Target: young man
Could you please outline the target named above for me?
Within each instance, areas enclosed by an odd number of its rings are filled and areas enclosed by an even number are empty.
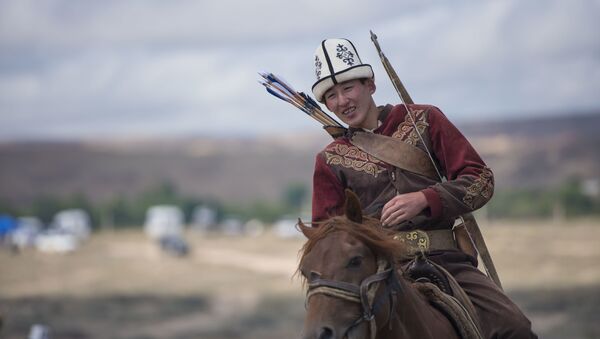
[[[364,213],[380,219],[383,225],[399,231],[421,230],[427,232],[451,230],[457,217],[482,207],[493,196],[493,174],[467,140],[436,106],[409,104],[410,115],[404,105],[377,107],[372,96],[376,89],[371,65],[362,63],[353,44],[345,39],[326,39],[317,48],[315,57],[316,81],[312,88],[314,96],[349,127],[348,132],[328,145],[317,155],[313,181],[313,220],[315,224],[329,217],[342,214],[346,188],[353,190],[359,197]],[[461,251],[453,245],[442,248],[429,248],[428,257],[449,271],[469,296],[476,310],[484,338],[537,338],[532,332],[530,322],[499,288],[477,268],[477,259]],[[395,167],[362,150],[351,142],[354,135],[360,130],[395,138],[423,152],[429,153],[446,181]]]

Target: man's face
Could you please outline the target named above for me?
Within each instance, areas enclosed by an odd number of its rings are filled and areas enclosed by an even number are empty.
[[[374,106],[372,95],[375,89],[373,81],[369,79],[363,81],[356,79],[337,84],[327,91],[323,97],[327,108],[346,124],[352,127],[363,128],[370,128],[366,125],[368,115]]]

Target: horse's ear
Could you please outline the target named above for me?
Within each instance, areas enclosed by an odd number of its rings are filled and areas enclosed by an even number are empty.
[[[310,239],[316,230],[315,228],[308,226],[305,225],[299,217],[298,220],[297,226],[304,235],[306,238]]]
[[[357,223],[362,223],[363,219],[362,211],[359,199],[357,195],[350,189],[346,189],[345,192],[346,197],[344,209],[346,217],[350,220]]]

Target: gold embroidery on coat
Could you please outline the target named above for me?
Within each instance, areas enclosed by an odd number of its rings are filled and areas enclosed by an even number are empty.
[[[398,138],[416,147],[417,142],[420,140],[419,135],[414,129],[414,125],[416,125],[419,133],[422,135],[425,131],[425,130],[429,125],[425,118],[425,110],[411,110],[412,114],[406,114],[404,122],[400,123],[398,127],[396,132],[393,133],[392,137]],[[416,122],[413,125],[412,117],[415,117]]]
[[[354,146],[350,146],[342,144],[336,144],[326,149],[325,153],[326,159],[326,163],[329,165],[340,165],[344,167],[353,169],[357,171],[361,171],[374,176],[377,177],[379,173],[385,171],[385,168],[381,166],[382,162],[366,153]]]
[[[467,188],[465,196],[463,198],[463,202],[468,206],[472,208],[476,208],[474,199],[478,196],[481,196],[486,199],[490,199],[493,192],[493,175],[490,169],[485,167],[477,179]]]

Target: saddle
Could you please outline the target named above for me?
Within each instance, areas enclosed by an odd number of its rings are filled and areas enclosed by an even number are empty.
[[[409,264],[406,270],[406,272],[411,279],[417,283],[432,283],[438,287],[443,292],[451,296],[454,296],[454,292],[450,284],[449,277],[440,268],[436,267],[434,263],[427,259],[424,253],[420,251]]]
[[[463,339],[483,339],[478,325],[476,312],[470,300],[464,291],[459,285],[451,274],[442,267],[426,258],[425,254],[421,252],[409,263],[405,271],[406,275],[414,281],[414,286],[427,298],[430,303],[445,315],[450,320],[457,331]]]

